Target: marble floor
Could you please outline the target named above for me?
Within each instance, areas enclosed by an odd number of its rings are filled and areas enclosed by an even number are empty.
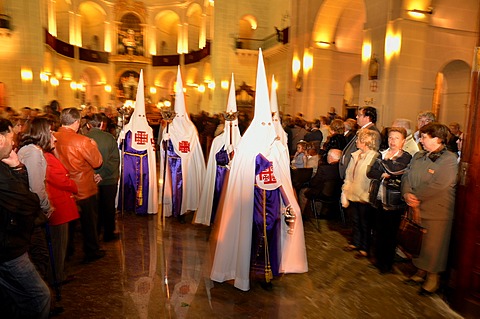
[[[395,263],[395,274],[380,275],[367,259],[360,260],[354,259],[353,253],[343,251],[347,232],[339,222],[320,220],[317,228],[316,219],[306,219],[305,230],[309,268],[308,273],[285,275],[274,279],[272,291],[265,290],[257,283],[252,283],[250,291],[244,292],[237,289],[230,283],[216,283],[209,279],[211,257],[208,227],[188,223],[193,217],[187,215],[187,224],[181,224],[173,218],[166,219],[165,227],[158,216],[136,216],[132,214],[118,215],[117,226],[121,235],[121,240],[101,244],[107,252],[106,257],[89,264],[82,264],[80,233],[76,234],[76,252],[68,263],[69,272],[77,278],[62,287],[60,305],[66,309],[60,317],[69,318],[386,318],[462,318],[452,311],[440,295],[426,297],[417,295],[418,287],[407,286],[402,281],[415,270],[408,262]]]

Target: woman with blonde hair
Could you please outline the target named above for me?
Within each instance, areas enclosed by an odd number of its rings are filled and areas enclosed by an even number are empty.
[[[355,257],[358,259],[368,256],[371,242],[371,230],[372,208],[369,202],[369,194],[370,180],[367,175],[373,163],[379,155],[378,150],[380,137],[377,131],[366,129],[361,129],[358,133],[358,137],[356,143],[358,150],[351,154],[352,158],[349,163],[347,169],[342,191],[341,201],[344,208],[348,208],[353,220],[353,239],[351,243],[343,249],[347,251],[359,250]]]

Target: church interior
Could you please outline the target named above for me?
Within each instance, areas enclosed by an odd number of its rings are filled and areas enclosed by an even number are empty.
[[[122,240],[105,244],[107,258],[85,266],[75,256],[67,263],[77,279],[62,288],[63,316],[73,318],[298,318],[446,318],[477,317],[480,310],[480,232],[477,228],[480,212],[478,205],[479,156],[476,152],[480,85],[480,4],[478,0],[238,0],[0,0],[0,109],[10,107],[18,111],[25,107],[43,109],[51,100],[59,100],[61,107],[93,108],[114,113],[134,98],[141,70],[144,76],[146,111],[149,122],[158,124],[160,109],[174,103],[177,68],[181,69],[187,111],[192,114],[203,112],[214,114],[224,112],[232,73],[235,80],[238,110],[253,113],[258,50],[262,48],[269,87],[276,87],[279,111],[284,114],[300,114],[310,120],[326,114],[333,107],[341,117],[354,117],[358,106],[374,106],[378,111],[377,127],[388,127],[397,118],[410,119],[414,124],[419,111],[432,111],[441,123],[457,122],[466,135],[460,170],[455,222],[448,271],[443,277],[445,289],[435,297],[419,297],[414,289],[401,281],[413,272],[408,263],[398,262],[394,274],[383,276],[369,268],[366,260],[354,260],[340,248],[345,244],[342,222],[326,220],[305,220],[305,231],[309,268],[308,273],[281,276],[275,280],[273,290],[269,292],[254,284],[249,292],[238,291],[227,283],[217,284],[209,279],[210,253],[208,228],[169,220],[163,226],[159,216],[140,217],[120,213],[116,221]]]

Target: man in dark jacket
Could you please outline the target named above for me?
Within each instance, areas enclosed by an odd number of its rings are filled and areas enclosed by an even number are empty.
[[[38,196],[29,191],[27,172],[24,165],[20,163],[16,154],[12,149],[13,141],[12,122],[0,118],[0,245],[0,302],[1,316],[7,318],[48,318],[51,298],[49,289],[36,270],[29,258],[27,251],[29,246],[34,224],[35,217],[41,211]]]
[[[301,190],[300,195],[300,200],[299,204],[304,211],[308,199],[316,198],[314,199],[332,200],[340,197],[342,181],[339,174],[338,164],[343,151],[336,149],[330,149],[327,155],[327,162],[319,165],[316,173],[309,182],[309,187]]]
[[[380,136],[380,132],[375,125],[377,118],[377,112],[375,108],[370,106],[366,106],[358,108],[357,119],[357,123],[360,129],[366,129],[373,130],[377,131]],[[355,135],[346,146],[343,151],[342,157],[339,164],[340,177],[343,179],[345,178],[345,172],[347,168],[351,158],[351,154],[358,149],[356,145],[357,136]],[[376,141],[380,146],[380,140]]]
[[[103,241],[108,242],[119,238],[119,234],[115,232],[115,214],[116,212],[115,201],[117,193],[117,185],[119,178],[119,170],[120,158],[118,146],[113,136],[109,133],[104,131],[107,123],[107,118],[101,114],[94,114],[87,124],[90,130],[87,136],[91,138],[95,141],[102,156],[103,162],[102,166],[95,170],[95,179],[98,184],[98,234],[103,227]]]

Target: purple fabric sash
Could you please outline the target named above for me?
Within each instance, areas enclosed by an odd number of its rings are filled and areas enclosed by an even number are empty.
[[[251,261],[252,271],[258,275],[265,275],[265,261],[264,234],[264,198],[266,206],[266,223],[268,247],[269,259],[273,275],[278,275],[281,257],[280,239],[281,229],[281,207],[280,203],[281,197],[280,190],[267,191],[255,186],[254,191],[254,206],[252,236],[252,248]],[[259,154],[256,158],[256,163],[255,174],[257,175],[272,165],[266,158]]]
[[[134,212],[140,215],[144,215],[148,214],[149,179],[149,168],[147,151],[139,151],[132,148],[131,143],[132,131],[127,131],[124,142],[125,148],[123,158],[123,169],[124,173],[123,178],[123,186],[121,181],[118,207],[122,210],[122,203],[124,206],[124,210],[127,211]],[[140,185],[140,169],[142,169],[142,174],[143,180],[141,193],[142,197],[141,204],[137,192]]]
[[[214,193],[211,215],[210,224],[214,223],[217,210],[223,186],[228,169],[227,169],[226,165],[228,165],[229,161],[228,153],[224,150],[223,146],[219,152],[217,152],[215,156],[217,165],[216,170],[215,186]]]
[[[172,216],[177,217],[181,215],[181,209],[183,193],[183,187],[182,166],[181,159],[175,152],[171,140],[169,140],[167,152],[168,156],[168,163],[170,170],[171,175],[172,195]]]

